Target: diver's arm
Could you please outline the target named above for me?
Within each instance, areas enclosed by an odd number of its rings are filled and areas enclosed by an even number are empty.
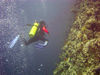
[[[27,24],[27,26],[32,26],[32,24]]]

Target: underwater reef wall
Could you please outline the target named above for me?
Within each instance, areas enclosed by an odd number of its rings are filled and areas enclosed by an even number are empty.
[[[62,49],[62,54],[61,52],[60,58],[61,60],[59,64],[57,64],[57,66],[53,73],[55,74],[53,75],[100,75],[100,0],[76,0],[76,4],[75,4],[73,9],[72,10],[72,11],[75,15],[75,22],[74,20],[73,25],[71,29],[70,28],[70,32],[67,39],[64,41],[66,41],[65,44]]]

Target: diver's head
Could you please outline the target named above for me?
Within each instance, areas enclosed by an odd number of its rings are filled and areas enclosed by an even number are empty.
[[[40,25],[44,26],[45,25],[46,25],[45,21],[41,20],[43,21],[40,21]]]

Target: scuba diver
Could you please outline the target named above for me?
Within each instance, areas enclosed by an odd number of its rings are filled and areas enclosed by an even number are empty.
[[[25,45],[28,45],[32,43],[33,42],[39,41],[39,40],[43,41],[43,43],[39,43],[35,44],[35,47],[39,48],[43,48],[43,47],[47,46],[48,42],[48,41],[45,37],[45,33],[49,34],[49,33],[46,27],[46,23],[43,21],[37,22],[35,19],[35,23],[34,21],[33,25],[29,24],[26,25],[31,26],[32,26],[31,31],[30,29],[29,35],[30,39],[28,40],[27,40],[22,36],[21,36],[23,40]]]

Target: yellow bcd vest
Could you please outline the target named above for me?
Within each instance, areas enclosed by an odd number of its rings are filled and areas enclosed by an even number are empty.
[[[35,22],[32,27],[29,33],[29,37],[32,38],[35,36],[39,26],[39,23]]]

